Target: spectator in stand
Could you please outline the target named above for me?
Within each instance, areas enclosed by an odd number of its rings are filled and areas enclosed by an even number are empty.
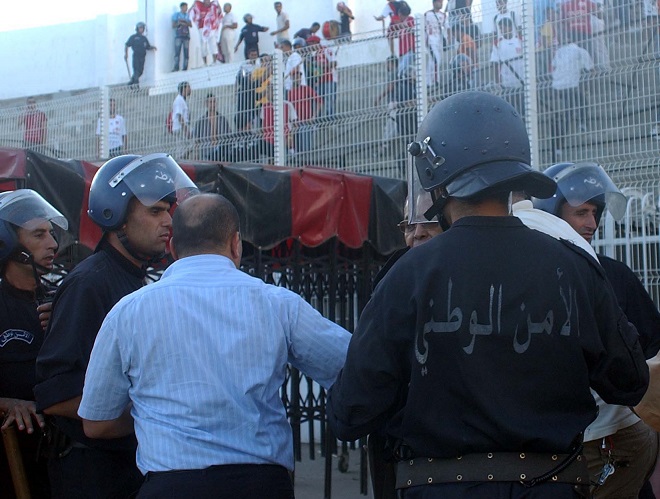
[[[191,93],[191,88],[188,82],[184,81],[179,83],[178,88],[178,94],[173,102],[172,109],[172,133],[175,139],[175,153],[177,159],[184,158],[188,149],[188,142],[193,136],[189,125],[190,121],[187,98]]]
[[[125,153],[127,136],[125,122],[124,118],[120,115],[116,114],[116,101],[112,97],[109,102],[108,139],[108,158],[112,158]],[[102,134],[102,120],[98,117],[96,130],[97,140],[97,146],[98,156],[102,157],[100,138]]]
[[[220,51],[222,55],[222,59],[224,63],[231,63],[233,59],[235,38],[235,34],[238,24],[235,16],[231,11],[233,6],[229,3],[225,3],[223,7],[224,14],[221,22],[220,45]]]
[[[323,115],[330,118],[336,114],[336,99],[338,78],[337,67],[336,46],[331,43],[323,39],[320,50],[317,53],[316,59],[320,74],[318,79],[317,92],[323,100],[324,106],[323,111]]]
[[[314,149],[314,133],[315,129],[314,120],[319,114],[323,101],[314,90],[311,86],[301,86],[300,73],[294,73],[293,86],[288,95],[288,99],[293,106],[297,116],[297,120],[295,123],[295,131],[294,144],[295,151],[301,158],[306,159],[304,154]]]
[[[449,0],[447,7],[448,20],[449,26],[449,32],[448,37],[450,40],[454,40],[455,36],[452,31],[459,25],[466,25],[466,18],[469,24],[471,24],[471,12],[472,0]]]
[[[399,71],[402,75],[406,71],[408,67],[413,67],[415,54],[414,19],[411,15],[411,8],[406,4],[399,6],[399,20],[391,25],[392,33],[399,41]]]
[[[243,41],[245,42],[244,49],[244,55],[245,59],[248,59],[248,55],[251,49],[255,49],[259,55],[259,32],[267,32],[269,28],[258,25],[253,23],[253,16],[250,14],[245,14],[243,19],[246,24],[241,30],[238,41],[234,49],[234,52],[238,51],[239,46]]]
[[[457,77],[455,83],[462,81],[457,89],[461,89],[464,82],[468,85],[466,88],[476,88],[479,84],[477,71],[479,66],[478,51],[478,46],[472,34],[472,24],[469,17],[463,17],[460,23],[456,25],[453,31],[458,45],[456,55],[450,64],[454,70]]]
[[[396,86],[396,94],[397,110],[396,117],[398,132],[401,140],[402,138],[402,150],[404,151],[408,144],[412,141],[417,130],[416,93],[416,73],[414,67],[410,66],[402,72],[399,69],[399,79]],[[405,160],[402,166],[402,172],[406,171]]]
[[[255,68],[252,74],[252,78],[256,85],[255,92],[255,102],[257,109],[269,102],[270,96],[268,90],[272,77],[273,72],[271,55],[267,54],[260,55],[261,65]]]
[[[185,1],[180,4],[180,11],[176,13],[172,16],[172,27],[175,32],[174,63],[173,72],[179,71],[180,67],[180,54],[183,50],[183,63],[181,69],[185,71],[188,69],[189,55],[190,29],[193,26],[188,11],[188,5]]]
[[[217,42],[216,44],[218,30],[222,16],[219,5],[215,0],[195,0],[194,4],[190,11],[190,16],[192,21],[198,29],[202,59],[205,65],[209,63],[207,58],[210,51],[212,58],[210,64],[213,64],[216,60],[218,52]]]
[[[308,86],[313,87],[318,94],[319,91],[320,80],[322,71],[319,61],[319,55],[323,48],[321,45],[321,39],[315,35],[311,35],[306,39],[307,47],[302,51],[303,63]]]
[[[512,19],[507,17],[502,17],[498,22],[497,31],[499,35],[494,42],[491,54],[490,62],[497,66],[498,82],[501,86],[503,91],[503,96],[524,118],[525,114],[523,88],[525,74],[524,70],[523,49],[522,42],[519,37],[514,35],[514,25]]]
[[[314,22],[309,28],[303,28],[297,31],[294,35],[294,41],[296,38],[300,38],[306,41],[307,43],[307,39],[312,35],[316,35],[320,28],[320,24],[318,22]]]
[[[301,85],[307,85],[305,72],[302,58],[297,49],[303,48],[305,42],[301,39],[295,39],[293,49],[289,40],[283,40],[280,45],[282,51],[284,55],[285,68],[284,71],[284,86],[287,93],[292,88],[293,74],[297,72],[301,73],[300,79]]]
[[[560,5],[560,18],[563,23],[563,29],[565,29],[568,36],[568,40],[573,42],[588,51],[593,59],[593,50],[591,37],[592,33],[592,14],[596,15],[599,11],[598,5],[594,2],[590,0],[567,0]]]
[[[275,143],[274,120],[274,110],[272,102],[272,86],[267,86],[266,93],[267,102],[261,108],[262,135],[261,150],[262,155],[266,156],[271,163],[274,159],[274,147]],[[291,135],[292,125],[297,119],[297,115],[293,106],[289,100],[283,100],[284,118],[284,127],[285,145],[289,150],[290,154],[294,152],[292,139]]]
[[[277,29],[271,32],[271,36],[276,36],[276,40],[275,47],[280,48],[281,43],[289,39],[289,31],[290,25],[289,16],[282,9],[282,2],[274,2],[274,8],[277,14],[276,19],[276,23]]]
[[[428,49],[427,60],[427,86],[432,87],[439,84],[441,76],[441,65],[445,42],[444,36],[446,28],[446,15],[442,10],[443,4],[443,0],[433,0],[432,4],[433,8],[424,14],[425,27],[427,36],[427,45]]]
[[[570,40],[564,40],[565,34],[560,30],[559,37],[560,45],[553,58],[552,65],[552,87],[554,118],[554,131],[553,135],[554,149],[554,156],[553,161],[557,162],[561,160],[564,139],[570,132],[569,123],[574,120],[579,120],[579,127],[582,132],[586,132],[586,104],[581,82],[583,73],[592,71],[594,67],[592,59],[588,52]]]
[[[195,146],[197,150],[199,158],[204,160],[221,161],[225,160],[227,147],[223,147],[222,138],[231,133],[231,128],[228,121],[218,111],[216,97],[211,93],[207,93],[206,102],[207,111],[205,115],[196,122],[194,130]]]
[[[151,45],[145,35],[146,25],[144,22],[138,22],[135,29],[135,33],[131,35],[125,44],[124,60],[128,60],[128,51],[129,47],[133,50],[132,59],[133,73],[128,85],[139,85],[139,79],[143,73],[146,56],[147,51],[156,50],[156,47]]]
[[[394,48],[394,39],[392,35],[392,29],[395,24],[399,22],[400,18],[399,8],[406,2],[398,2],[390,1],[385,6],[379,16],[374,16],[375,20],[383,22],[387,18],[389,17],[390,23],[387,29],[389,46],[391,55],[395,55]]]
[[[498,12],[493,19],[493,25],[495,28],[495,40],[502,36],[500,29],[500,21],[503,19],[509,19],[512,27],[512,36],[515,38],[522,38],[516,21],[515,13],[508,10],[508,4],[507,0],[496,0],[496,5]]]
[[[391,148],[392,143],[398,135],[396,116],[396,96],[397,84],[399,79],[398,74],[398,59],[392,55],[386,59],[387,84],[384,89],[375,100],[375,105],[379,106],[381,102],[385,99],[387,104],[387,114],[385,124],[383,128],[383,134],[381,154],[385,155]]]
[[[355,19],[351,10],[346,4],[345,2],[338,2],[336,8],[340,15],[340,34],[338,40],[350,41],[352,36],[350,27],[350,23]]]
[[[45,113],[37,108],[35,97],[28,97],[26,101],[27,106],[25,111],[19,118],[19,126],[24,128],[23,139],[23,148],[39,150],[45,146],[47,138],[47,117]]]
[[[236,94],[237,98],[236,105],[236,114],[235,118],[236,128],[239,131],[246,131],[250,129],[256,116],[256,91],[257,83],[252,76],[259,62],[257,50],[253,48],[248,54],[248,59],[242,63],[236,78]]]

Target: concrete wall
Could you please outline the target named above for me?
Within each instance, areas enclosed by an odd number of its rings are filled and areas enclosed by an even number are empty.
[[[157,53],[148,53],[142,84],[153,85],[161,81],[171,69],[173,57],[173,35],[170,22],[171,15],[178,10],[179,0],[124,0],[122,12],[117,14],[102,13],[90,19],[74,22],[0,32],[0,58],[3,62],[3,78],[0,87],[0,100],[20,98],[30,95],[41,95],[107,85],[126,84],[128,77],[123,57],[125,40],[133,33],[136,21],[146,21],[149,41],[158,47]],[[322,23],[327,20],[338,19],[335,0],[283,0],[284,8],[291,18],[291,34],[315,21]],[[346,0],[356,16],[351,28],[354,33],[382,30],[382,24],[374,20],[374,16],[381,13],[385,0]],[[242,16],[249,11],[254,17],[254,22],[275,30],[275,13],[272,0],[243,0],[234,3],[234,12],[239,19],[239,28],[243,25]],[[191,68],[202,66],[195,32],[191,38]],[[408,0],[414,13],[421,13],[431,7],[431,0]],[[260,35],[260,50],[271,51],[273,38],[268,32]],[[481,1],[474,0],[475,21],[480,21]],[[493,10],[495,0],[483,0],[483,9],[489,12]],[[520,0],[509,0],[514,9],[519,5]],[[238,50],[238,59],[242,59],[242,51]]]

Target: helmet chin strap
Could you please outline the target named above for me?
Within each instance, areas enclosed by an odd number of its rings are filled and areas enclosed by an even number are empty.
[[[152,264],[159,261],[163,259],[166,253],[151,254],[143,253],[135,250],[128,239],[127,235],[123,229],[119,229],[115,231],[115,232],[119,241],[127,252],[135,259],[145,263],[147,265]]]
[[[46,296],[46,290],[42,282],[40,272],[45,274],[51,271],[51,269],[40,265],[35,262],[34,257],[25,247],[18,245],[15,252],[10,257],[11,260],[23,265],[30,265],[32,270],[33,275],[35,282],[35,293],[37,300],[43,300]]]

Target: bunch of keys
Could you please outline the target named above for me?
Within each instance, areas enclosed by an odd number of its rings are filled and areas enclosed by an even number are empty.
[[[608,463],[604,465],[597,483],[598,486],[602,486],[610,475],[611,475],[615,472],[615,468],[613,464],[609,462]]]

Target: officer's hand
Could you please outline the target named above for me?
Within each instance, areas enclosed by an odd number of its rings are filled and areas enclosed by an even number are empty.
[[[45,331],[48,325],[51,316],[52,308],[52,302],[48,302],[40,305],[37,308],[38,315],[43,330]]]
[[[16,399],[4,399],[8,401],[8,408],[5,419],[1,427],[2,431],[15,422],[19,431],[25,431],[31,435],[34,431],[33,418],[40,428],[45,428],[45,422],[43,415],[36,413],[36,405],[34,401],[28,401]]]

